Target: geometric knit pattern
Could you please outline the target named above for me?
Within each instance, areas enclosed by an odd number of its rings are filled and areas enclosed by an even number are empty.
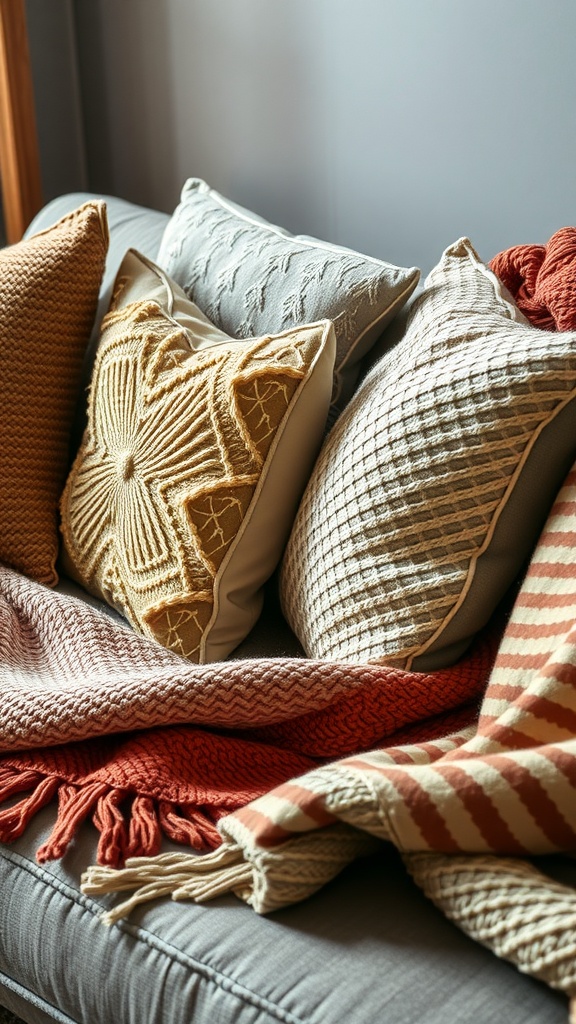
[[[56,561],[58,553],[58,501],[67,472],[69,436],[79,391],[82,360],[93,322],[108,244],[108,233],[105,203],[93,200],[68,215],[53,226],[0,252],[0,560],[37,580],[51,586],[57,583]]]
[[[529,325],[465,238],[448,248],[411,309],[403,338],[372,369],[338,420],[323,447],[298,512],[282,564],[281,595],[287,619],[310,657],[379,662],[429,670],[455,661],[474,635],[483,627],[524,566],[576,449],[576,335],[544,332]]]
[[[222,343],[195,352],[190,334],[163,311],[157,302],[143,300],[122,305],[122,287],[104,323],[89,398],[87,429],[61,501],[66,568],[91,592],[105,599],[142,632],[191,661],[207,661],[205,643],[216,616],[218,628],[226,632],[225,577],[229,566],[237,590],[248,584],[231,560],[241,545],[252,550],[252,559],[261,571],[261,552],[246,528],[258,502],[284,503],[284,493],[262,489],[273,457],[283,458],[277,439],[287,419],[301,407],[294,401],[310,378],[331,326],[326,323],[302,327],[284,335],[237,342],[223,336]],[[225,656],[250,629],[259,610],[249,592],[247,616],[238,625],[234,620],[220,656]],[[285,537],[271,530],[278,560]],[[265,578],[247,579],[257,593]]]
[[[126,856],[157,853],[162,834],[198,849],[220,845],[214,822],[292,776],[300,774],[320,761],[378,743],[402,727],[417,728],[420,720],[442,717],[443,723],[469,720],[493,661],[496,645],[491,637],[461,664],[444,672],[410,674],[380,666],[349,667],[303,659],[258,658],[194,665],[77,599],[49,591],[6,569],[0,568],[4,631],[0,633],[0,751],[0,804],[0,841],[10,842],[22,833],[35,813],[58,795],[58,808],[53,833],[37,855],[41,860],[62,856],[80,823],[89,815],[100,832],[99,862],[118,866]],[[225,727],[226,733],[211,732],[206,726]],[[151,727],[169,723],[169,729]]]
[[[576,890],[557,882],[528,862],[516,859],[479,856],[457,857],[414,853],[404,858],[409,871],[428,897],[456,924],[470,937],[493,951],[496,955],[513,963],[522,973],[531,975],[572,997],[572,1022],[576,1011]]]
[[[569,331],[576,330],[576,306],[574,299],[576,284],[576,227],[566,227],[559,230],[551,237],[546,245],[527,244],[515,246],[496,255],[490,262],[490,268],[510,292],[519,308],[532,324],[546,330]]]
[[[216,326],[235,338],[248,338],[268,331],[279,332],[298,324],[328,318],[334,323],[337,344],[333,401],[349,395],[358,371],[358,363],[411,294],[420,278],[417,268],[403,268],[306,236],[295,236],[230,202],[199,179],[189,179],[183,188],[181,200],[166,229],[157,259],[159,264],[182,287]]]

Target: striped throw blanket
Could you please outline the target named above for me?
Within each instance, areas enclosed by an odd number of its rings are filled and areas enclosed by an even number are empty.
[[[476,724],[445,737],[423,742],[397,743],[321,766],[279,786],[225,818],[218,824],[224,845],[204,858],[181,853],[129,860],[122,871],[93,866],[85,873],[84,890],[90,893],[133,890],[132,895],[104,916],[108,923],[129,912],[133,905],[161,895],[202,901],[231,890],[262,914],[310,895],[376,839],[391,841],[402,851],[409,869],[427,894],[470,935],[554,987],[576,997],[576,893],[546,877],[523,855],[576,850],[576,473],[573,468],[554,505],[507,624]]]
[[[232,890],[262,914],[310,895],[355,857],[383,840],[398,846],[418,884],[463,929],[521,968],[576,996],[576,895],[539,872],[525,856],[576,849],[576,470],[571,471],[548,519],[494,661],[487,641],[451,670],[423,675],[374,665],[350,666],[296,659],[265,659],[194,666],[131,632],[92,608],[0,568],[0,804],[0,839],[7,842],[21,833],[38,808],[58,797],[55,830],[39,858],[60,857],[83,820],[90,817],[102,835],[98,864],[86,870],[85,892],[131,891],[132,895],[106,915],[109,922],[128,912],[133,905],[160,895],[201,900]],[[159,854],[162,833],[210,854]]]

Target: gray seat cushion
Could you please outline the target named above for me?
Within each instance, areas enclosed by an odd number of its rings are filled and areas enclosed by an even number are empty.
[[[335,881],[308,901],[263,918],[233,897],[224,897],[204,906],[162,900],[136,911],[129,920],[107,929],[98,919],[100,903],[79,893],[79,874],[95,857],[96,831],[87,825],[63,861],[37,866],[33,854],[50,830],[55,812],[48,807],[31,823],[25,835],[12,846],[0,846],[0,1001],[32,1024],[69,1020],[90,1024],[350,1024],[418,1024],[488,1024],[499,1019],[510,1024],[565,1024],[567,1001],[466,938],[433,907],[409,879],[395,851],[384,846],[381,853],[351,866]]]

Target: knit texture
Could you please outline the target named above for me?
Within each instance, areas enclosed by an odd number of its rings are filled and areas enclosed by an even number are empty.
[[[58,502],[67,472],[69,437],[79,390],[82,360],[93,322],[108,244],[105,203],[92,201],[69,214],[53,226],[0,252],[0,560],[48,586],[57,583],[56,561],[59,547],[58,522]]]
[[[576,655],[576,558],[573,540],[576,530],[576,472],[571,471],[549,517],[499,647],[477,724],[443,736],[392,745],[321,766],[279,787],[219,822],[226,843],[215,853],[200,859],[182,853],[130,860],[122,871],[93,867],[84,875],[85,892],[135,891],[106,915],[109,923],[157,894],[202,901],[232,889],[262,914],[308,896],[366,848],[366,834],[393,842],[402,852],[415,879],[452,920],[472,936],[521,968],[572,996],[576,996],[576,898],[572,890],[549,879],[518,855],[557,851],[576,852],[576,814],[574,798],[576,771],[576,677],[573,666]]]
[[[0,751],[0,801],[22,793],[22,800],[0,812],[0,838],[7,842],[19,835],[39,808],[59,796],[56,828],[41,856],[60,856],[84,817],[91,816],[102,831],[101,856],[106,863],[119,864],[127,854],[156,852],[162,832],[198,847],[214,845],[216,819],[316,763],[378,743],[401,728],[427,720],[426,733],[470,720],[494,658],[495,642],[490,637],[458,667],[437,674],[414,674],[376,666],[349,666],[298,659],[237,660],[197,666],[119,624],[80,600],[47,590],[6,569],[0,568],[2,629],[0,633]],[[449,709],[457,718],[444,721]],[[169,723],[169,729],[150,728]]]
[[[576,336],[539,331],[528,324],[465,238],[448,248],[412,307],[403,336],[369,373],[327,438],[302,501],[282,563],[281,594],[285,615],[309,656],[353,661],[375,661],[426,670],[452,663],[488,619],[528,559],[555,495],[574,458],[576,429]]]
[[[202,662],[225,658],[250,631],[261,609],[261,589],[279,561],[298,502],[322,436],[329,405],[335,336],[328,320],[238,343],[206,323],[200,312],[188,299],[187,327],[177,321],[171,311],[175,301],[171,282],[164,279],[164,299],[131,301],[135,278],[156,279],[153,264],[131,251],[120,268],[113,304],[104,322],[93,374],[88,406],[88,425],[61,499],[65,568],[87,589],[109,602],[142,632],[189,659]],[[207,331],[211,332],[207,348],[198,346]]]
[[[512,247],[496,255],[490,263],[490,267],[511,293],[520,309],[531,323],[545,330],[572,331],[576,330],[576,305],[574,298],[576,287],[576,227],[565,227],[556,232],[545,245],[526,244]]]
[[[522,972],[533,976],[572,997],[571,1023],[575,1020],[576,1005],[576,891],[556,882],[531,864],[514,858],[500,858],[480,856],[452,857],[423,854],[411,854],[403,858],[414,879],[441,910],[471,937],[489,948],[497,955],[514,963]]]
[[[182,191],[181,200],[165,230],[157,260],[215,324],[236,338],[246,338],[269,331],[279,332],[301,323],[327,318],[334,322],[337,343],[333,403],[340,408],[349,396],[356,380],[360,359],[376,341],[388,322],[401,309],[418,283],[419,270],[401,267],[307,236],[295,236],[227,200],[200,179],[188,179]]]

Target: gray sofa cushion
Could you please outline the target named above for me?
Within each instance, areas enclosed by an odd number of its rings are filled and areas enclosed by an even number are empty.
[[[95,196],[91,193],[71,193],[54,199],[43,208],[32,221],[26,232],[26,237],[44,229],[81,204],[95,198],[103,198],[106,203],[110,239],[97,313],[84,360],[82,376],[82,390],[79,401],[72,441],[73,451],[77,448],[82,436],[85,424],[86,389],[89,384],[99,338],[100,323],[108,308],[116,275],[126,251],[133,246],[150,259],[155,259],[159,249],[162,236],[169,219],[167,214],[145,208],[113,196]]]
[[[355,864],[310,900],[264,918],[230,896],[203,906],[161,900],[135,913],[129,920],[107,929],[98,921],[99,903],[78,891],[80,872],[95,857],[96,831],[87,827],[62,862],[38,866],[33,853],[49,832],[54,813],[49,807],[33,821],[24,837],[9,847],[0,846],[0,1001],[31,1022],[74,1021],[90,1024],[373,1024],[379,1021],[401,1024],[476,1024],[499,1020],[512,1024],[559,1024],[566,1019],[566,999],[527,977],[462,935],[413,885],[394,850],[383,846],[381,853]]]

